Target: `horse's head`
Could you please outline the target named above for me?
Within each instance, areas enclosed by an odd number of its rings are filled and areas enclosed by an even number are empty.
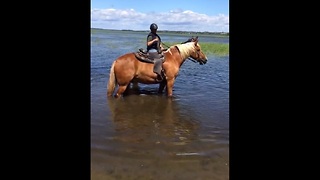
[[[206,56],[201,49],[200,43],[199,45],[198,42],[198,36],[195,38],[192,37],[190,42],[193,42],[194,44],[194,50],[190,55],[191,58],[196,61],[199,62],[200,65],[206,64],[207,60],[207,57]]]

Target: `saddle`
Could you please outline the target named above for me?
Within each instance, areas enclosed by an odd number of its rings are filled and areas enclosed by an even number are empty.
[[[140,48],[139,51],[138,51],[134,53],[137,59],[143,62],[152,63],[154,64],[155,60],[154,59],[149,57],[149,53],[142,48]],[[164,58],[163,54],[159,54],[161,55],[160,58],[162,61],[163,63]]]
[[[139,51],[138,51],[134,53],[136,58],[142,62],[150,63],[154,64],[153,72],[157,74],[158,75],[158,79],[157,77],[156,81],[161,82],[164,78],[165,76],[162,68],[162,64],[164,61],[164,55],[161,53],[159,58],[154,59],[149,57],[149,53],[142,48],[140,48]]]

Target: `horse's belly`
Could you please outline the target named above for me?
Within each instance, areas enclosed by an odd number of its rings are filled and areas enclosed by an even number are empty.
[[[138,83],[147,84],[156,84],[159,82],[155,81],[155,78],[147,77],[137,77],[135,78],[130,82]]]

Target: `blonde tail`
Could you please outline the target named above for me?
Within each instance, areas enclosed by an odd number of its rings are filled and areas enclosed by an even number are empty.
[[[117,82],[115,78],[114,70],[115,62],[113,62],[112,66],[111,66],[109,79],[107,89],[107,96],[112,96],[115,89],[116,83]]]

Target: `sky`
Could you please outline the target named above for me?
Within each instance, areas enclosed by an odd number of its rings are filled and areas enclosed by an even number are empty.
[[[144,30],[149,31],[150,23],[156,23],[158,26],[158,31],[164,30],[175,31],[186,31],[209,32],[229,32],[229,0],[161,0],[157,1],[137,0],[91,0],[91,28],[113,29],[122,30]]]

